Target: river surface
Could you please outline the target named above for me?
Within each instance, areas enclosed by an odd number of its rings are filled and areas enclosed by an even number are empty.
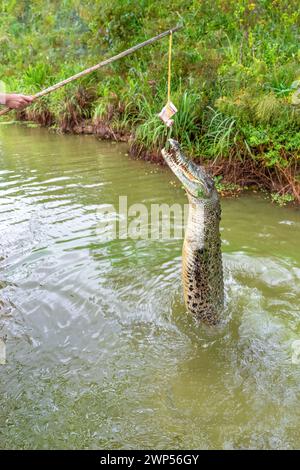
[[[185,312],[180,275],[182,238],[152,239],[110,238],[105,236],[106,223],[121,215],[104,212],[112,204],[117,210],[120,195],[128,196],[128,204],[141,203],[150,209],[151,204],[186,204],[186,195],[169,170],[129,158],[126,154],[126,146],[100,142],[91,136],[59,136],[44,130],[3,124],[0,128],[0,337],[6,335],[6,365],[0,365],[0,448],[34,449],[39,448],[133,449],[138,448],[183,449],[300,448],[300,211],[294,208],[279,208],[257,194],[222,200],[222,231],[226,297],[225,323],[220,329],[211,331],[196,325]]]

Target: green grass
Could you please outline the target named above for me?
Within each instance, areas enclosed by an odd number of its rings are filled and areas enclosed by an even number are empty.
[[[173,0],[172,4],[155,0],[89,0],[82,2],[71,0],[61,2],[2,0],[0,8],[0,76],[10,90],[25,93],[34,93],[79,71],[177,24],[182,22],[185,28],[173,37],[172,100],[178,109],[171,135],[180,141],[185,149],[195,157],[212,162],[223,160],[243,162],[250,167],[253,160],[273,178],[283,169],[294,179],[289,185],[282,181],[283,192],[296,194],[299,189],[298,184],[300,136],[300,101],[295,94],[300,86],[300,12],[297,0],[215,0]],[[83,119],[91,119],[94,124],[104,121],[117,131],[131,133],[136,144],[150,152],[159,152],[169,134],[157,115],[166,102],[167,79],[168,39],[150,46],[46,97],[31,108],[29,117],[47,125],[54,124],[67,131]]]

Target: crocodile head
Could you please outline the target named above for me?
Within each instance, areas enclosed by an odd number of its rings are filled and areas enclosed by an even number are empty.
[[[162,154],[164,159],[170,168],[182,183],[187,193],[198,199],[209,199],[216,194],[216,191],[213,179],[207,174],[204,168],[187,159],[182,152],[179,143],[173,139],[169,139],[170,146],[170,150],[163,149]]]

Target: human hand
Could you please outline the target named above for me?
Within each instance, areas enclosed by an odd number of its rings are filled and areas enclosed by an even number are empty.
[[[7,107],[14,109],[20,109],[26,106],[32,102],[34,97],[20,94],[6,94],[5,97],[5,103]]]

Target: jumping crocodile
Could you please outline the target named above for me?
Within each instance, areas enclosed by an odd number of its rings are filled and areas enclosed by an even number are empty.
[[[182,273],[185,303],[188,311],[197,319],[208,325],[215,325],[219,323],[224,305],[224,293],[221,242],[219,227],[221,215],[221,210],[219,196],[212,179],[202,167],[187,159],[181,151],[179,143],[169,138],[170,150],[162,149],[162,154],[165,161],[184,186],[189,202],[189,213],[183,246],[182,261]]]

